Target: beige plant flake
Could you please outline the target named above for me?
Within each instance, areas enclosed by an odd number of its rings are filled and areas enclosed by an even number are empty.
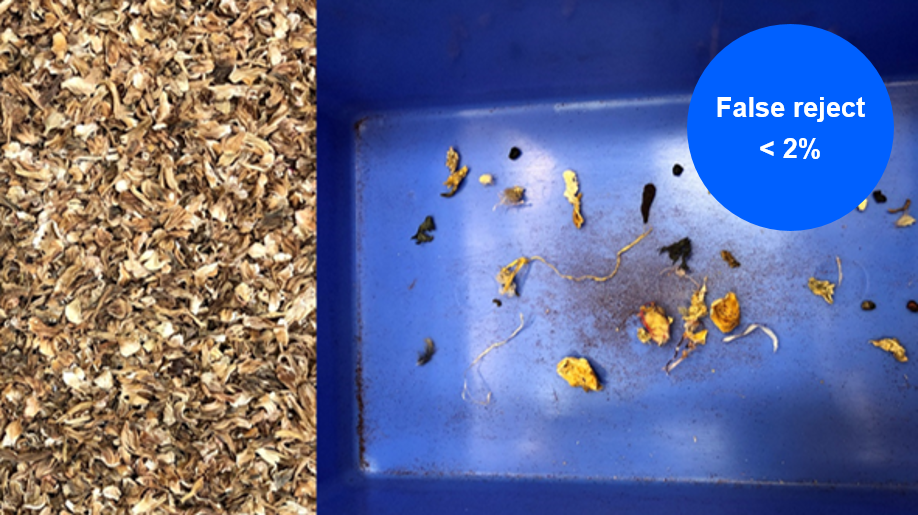
[[[485,186],[489,186],[494,184],[494,179],[493,175],[489,174],[481,174],[483,175],[479,176],[479,183]]]
[[[572,170],[568,170],[563,173],[563,177],[565,182],[565,189],[564,196],[573,207],[573,212],[572,216],[574,224],[578,229],[582,227],[584,220],[581,214],[581,203],[582,193],[579,192],[579,183],[576,173]]]

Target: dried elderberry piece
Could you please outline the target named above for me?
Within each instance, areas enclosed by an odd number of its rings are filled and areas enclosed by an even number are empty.
[[[427,232],[436,230],[432,216],[427,216],[419,227],[417,233],[410,238],[416,240],[417,244],[433,241],[434,237]]]
[[[643,219],[643,223],[646,224],[649,218],[651,205],[655,197],[656,189],[652,183],[647,183],[644,188],[642,199],[641,212]]]
[[[420,352],[417,362],[417,366],[422,366],[430,362],[436,350],[434,342],[429,338],[425,338],[425,347],[424,351]]]
[[[914,300],[910,300],[907,304],[907,309],[912,312],[918,312],[918,303]]]
[[[876,308],[876,304],[872,301],[868,300],[866,300],[861,303],[861,309],[865,311],[871,311]]]
[[[519,158],[520,157],[522,153],[520,149],[516,147],[512,147],[509,153],[509,157],[511,160],[515,160]]]
[[[732,254],[732,253],[727,250],[722,250],[721,255],[722,259],[728,264],[730,268],[737,268],[741,266],[740,264]]]
[[[679,176],[683,173],[684,169],[681,165],[677,163],[678,164],[674,164],[672,171],[674,176]]]
[[[681,259],[680,268],[688,273],[690,270],[685,261],[691,256],[692,250],[691,240],[687,237],[678,241],[673,244],[660,249],[660,254],[666,252],[674,264]]]

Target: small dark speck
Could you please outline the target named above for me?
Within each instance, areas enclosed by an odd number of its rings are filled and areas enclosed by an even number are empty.
[[[862,310],[866,311],[870,311],[876,308],[876,304],[872,301],[868,300],[866,300],[861,303],[861,306]]]
[[[501,307],[502,305],[502,304],[501,300],[495,298],[491,301],[498,307]]]
[[[672,171],[674,176],[679,176],[683,173],[684,169],[681,165],[677,163],[678,164],[674,164]]]
[[[519,158],[520,157],[522,153],[520,149],[516,147],[512,147],[509,153],[509,157],[511,160],[515,160]]]
[[[883,194],[881,190],[875,190],[872,195],[874,199],[877,203],[884,203],[887,201],[887,197]]]
[[[918,312],[918,303],[914,300],[910,300],[907,304],[907,309],[912,312]]]

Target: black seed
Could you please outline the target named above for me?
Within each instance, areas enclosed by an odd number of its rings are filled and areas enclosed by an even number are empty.
[[[678,177],[679,176],[683,173],[684,169],[681,165],[677,163],[678,164],[674,164],[672,171],[673,171],[673,175]]]
[[[501,300],[495,298],[491,301],[498,307],[501,307],[502,305],[502,304]]]
[[[509,157],[511,160],[515,160],[519,158],[520,157],[522,153],[520,149],[516,147],[512,147],[509,153]]]
[[[643,192],[641,210],[644,225],[648,222],[651,206],[654,200],[656,192],[656,188],[652,183],[648,183],[644,188]]]
[[[861,303],[861,306],[862,310],[869,311],[873,310],[876,306],[874,302],[867,300],[866,300]]]
[[[883,194],[881,190],[875,190],[872,195],[874,199],[877,203],[884,203],[887,201],[887,197]]]
[[[915,300],[910,300],[907,304],[907,308],[912,312],[918,312],[918,302],[914,301]]]

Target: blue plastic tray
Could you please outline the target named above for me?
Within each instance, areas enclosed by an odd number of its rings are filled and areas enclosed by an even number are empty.
[[[725,513],[914,511],[918,506],[917,373],[866,341],[895,335],[918,357],[918,317],[905,310],[905,301],[918,296],[914,258],[918,229],[896,229],[886,209],[918,195],[913,167],[918,146],[918,85],[907,81],[918,69],[914,4],[891,6],[881,12],[842,3],[807,2],[770,7],[654,1],[640,7],[590,4],[570,0],[533,5],[520,1],[424,5],[339,1],[320,4],[319,117],[319,505],[321,513],[569,513],[579,511]],[[738,36],[762,26],[792,22],[832,29],[863,50],[888,82],[897,128],[892,156],[880,186],[890,200],[816,230],[791,233],[760,229],[731,215],[708,195],[692,166],[684,131],[691,89],[710,57]],[[673,314],[692,294],[690,281],[661,273],[670,263],[657,249],[687,235],[694,242],[693,278],[709,277],[709,301],[735,290],[743,306],[743,323],[766,323],[782,340],[777,354],[761,332],[728,344],[713,330],[708,343],[667,376],[661,369],[674,350],[641,345],[636,337],[638,305],[654,300]],[[604,284],[566,282],[537,262],[519,279],[521,296],[496,307],[498,269],[521,255],[541,255],[572,275],[612,271],[617,250],[645,230],[639,210],[643,185],[650,181],[658,187],[646,239],[624,256],[619,276]],[[605,383],[602,393],[571,389],[555,372],[556,362],[568,355],[589,357]],[[468,374],[474,395],[493,390],[492,404],[484,407],[461,400],[464,370],[480,351],[514,331],[521,312],[527,319],[522,333]],[[455,146],[471,172],[455,198],[442,198],[446,148]],[[569,167],[579,172],[586,225],[574,230],[560,174]],[[845,278],[831,307],[805,288],[810,275],[836,281],[835,255],[842,257]],[[527,187],[526,207],[493,209],[499,189],[518,184]],[[409,238],[427,214],[436,219],[435,241],[418,247]],[[419,368],[414,361],[428,336],[439,348],[431,363]],[[743,266],[731,271],[718,256],[723,248],[732,250]],[[481,173],[495,174],[497,187],[485,188],[476,182]],[[511,145],[524,151],[517,162],[506,158]],[[875,312],[860,311],[864,298],[878,303]],[[677,161],[686,168],[680,178],[670,172]],[[787,204],[806,200],[789,192]]]

